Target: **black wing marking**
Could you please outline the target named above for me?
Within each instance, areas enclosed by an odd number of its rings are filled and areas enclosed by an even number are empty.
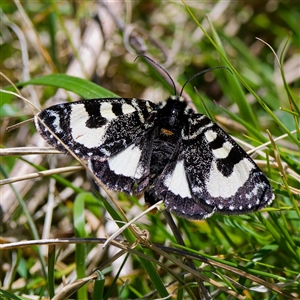
[[[271,203],[274,198],[270,185],[266,177],[253,161],[237,143],[217,125],[212,122],[204,115],[195,114],[190,117],[189,122],[182,132],[182,137],[184,161],[184,165],[193,198],[200,205],[208,209],[214,209],[220,213],[231,214],[246,213],[260,209]]]
[[[87,159],[91,157],[94,159],[105,159],[121,151],[130,145],[138,137],[144,134],[154,124],[151,121],[151,113],[158,107],[150,101],[135,99],[109,98],[107,99],[100,99],[86,100],[56,105],[45,109],[35,116],[35,124],[38,131],[47,142],[58,150],[64,152],[68,152],[64,146],[53,136],[52,132],[70,149],[79,157]]]

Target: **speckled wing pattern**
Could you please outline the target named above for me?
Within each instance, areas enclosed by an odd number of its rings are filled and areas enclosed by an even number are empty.
[[[204,115],[194,113],[182,97],[174,96],[156,105],[150,101],[133,98],[103,98],[56,105],[43,110],[35,116],[35,124],[38,131],[47,142],[58,150],[67,153],[71,151],[80,158],[86,160],[89,168],[109,189],[134,194],[144,193],[146,204],[151,205],[163,199],[166,210],[188,219],[205,219],[214,213],[233,214],[241,214],[259,210],[272,202],[274,198],[271,187],[266,177],[241,147],[217,125]]]

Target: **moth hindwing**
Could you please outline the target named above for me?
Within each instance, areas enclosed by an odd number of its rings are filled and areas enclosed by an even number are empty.
[[[127,99],[109,98],[94,99],[56,105],[42,111],[35,116],[35,125],[40,134],[50,145],[63,152],[71,151],[79,157],[88,161],[88,167],[109,189],[134,194],[144,192],[146,204],[152,205],[163,199],[166,209],[182,217],[190,219],[201,219],[211,216],[214,212],[226,214],[242,214],[258,210],[271,203],[274,198],[271,187],[266,177],[241,147],[217,125],[204,115],[194,113],[182,97],[173,96],[162,102],[155,104],[150,101],[132,98]]]

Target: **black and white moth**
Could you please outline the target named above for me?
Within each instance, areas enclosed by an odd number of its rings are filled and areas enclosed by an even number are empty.
[[[163,199],[165,209],[187,219],[205,219],[215,212],[225,214],[243,214],[258,210],[271,203],[274,198],[271,187],[266,177],[241,147],[217,125],[204,115],[195,113],[181,96],[172,96],[165,101],[155,104],[150,101],[133,98],[103,98],[56,105],[43,110],[35,116],[35,124],[38,131],[47,142],[58,150],[67,153],[69,149],[80,158],[87,160],[89,169],[110,189],[138,195],[144,191],[145,202],[150,206]]]

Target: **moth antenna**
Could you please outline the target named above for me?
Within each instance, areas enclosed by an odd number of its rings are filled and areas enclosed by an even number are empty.
[[[229,68],[225,66],[217,66],[219,67],[215,67],[207,69],[197,73],[192,76],[186,81],[182,87],[181,91],[179,95],[180,96],[182,96],[182,94],[186,85],[192,80],[196,77],[204,73],[217,69],[226,69],[230,71],[233,76],[233,73],[230,68]]]
[[[134,63],[139,57],[143,57],[148,60],[163,71],[167,75],[170,80],[172,84],[174,89],[174,93],[175,95],[177,94],[176,87],[175,83],[171,76],[166,69],[149,57],[143,54],[140,54],[135,58]]]

